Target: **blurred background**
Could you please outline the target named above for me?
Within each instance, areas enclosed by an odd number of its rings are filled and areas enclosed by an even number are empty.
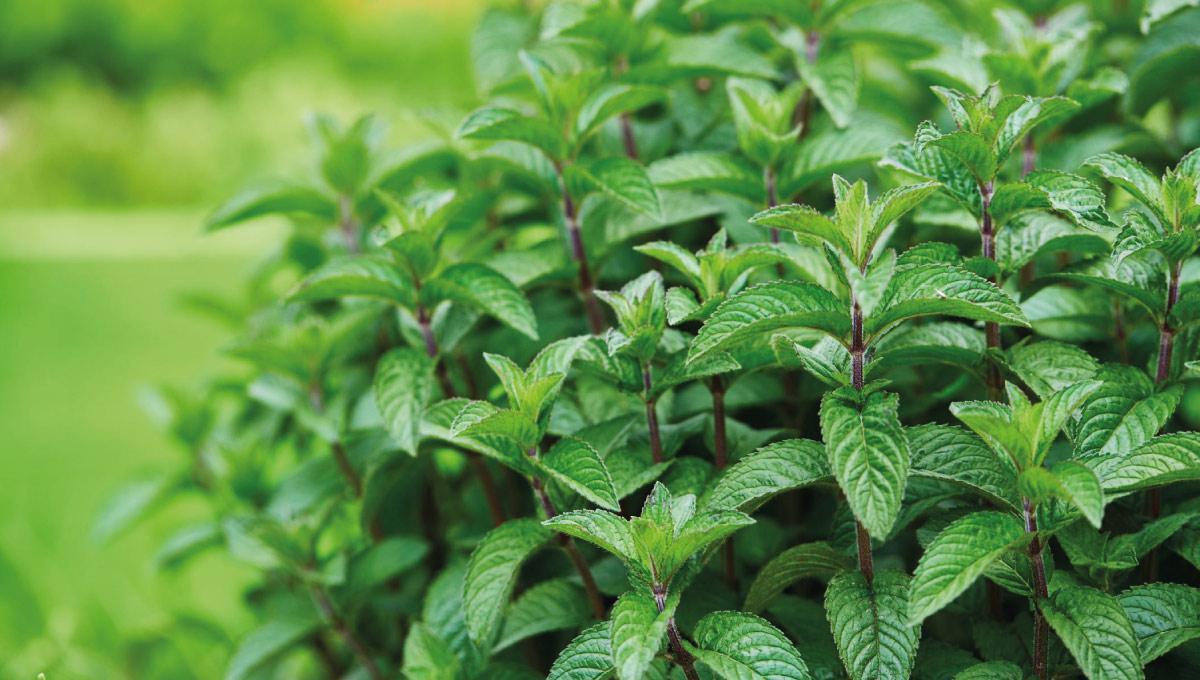
[[[187,385],[223,362],[219,350],[226,336],[220,326],[186,310],[189,292],[229,293],[279,232],[268,222],[205,237],[200,230],[206,212],[249,181],[306,168],[305,113],[328,110],[344,120],[374,110],[391,124],[392,146],[427,137],[429,111],[466,109],[473,101],[467,39],[483,3],[469,0],[0,0],[0,483],[0,678],[64,678],[143,677],[221,678],[233,639],[252,624],[240,605],[240,581],[249,575],[215,550],[181,572],[155,573],[155,553],[173,528],[200,514],[201,508],[178,503],[132,532],[99,542],[93,528],[101,506],[122,482],[178,456],[139,403],[140,388],[160,383]]]

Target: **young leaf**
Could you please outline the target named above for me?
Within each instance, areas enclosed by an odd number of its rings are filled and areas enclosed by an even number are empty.
[[[862,398],[854,388],[842,388],[827,394],[822,401],[820,411],[821,432],[829,455],[829,464],[855,516],[873,537],[882,540],[888,535],[898,515],[908,476],[910,460],[909,446],[897,416],[898,396],[877,391]]]
[[[870,584],[860,571],[845,571],[833,578],[826,589],[825,608],[839,654],[851,680],[868,680],[876,678],[908,678],[913,670],[921,631],[920,624],[910,624],[905,613],[909,610],[909,578],[901,572],[886,570],[876,572]]]
[[[1072,505],[1082,513],[1087,521],[1098,529],[1103,515],[1104,498],[1099,479],[1091,469],[1076,461],[1063,461],[1055,464],[1053,468],[1033,467],[1023,471],[1018,481],[1018,487],[1022,496],[1029,498],[1035,504],[1051,498],[1058,498]]]
[[[312,611],[305,613],[294,613],[290,615],[273,619],[246,635],[240,642],[231,659],[225,674],[225,680],[243,680],[250,677],[265,664],[289,650],[296,643],[320,628],[322,622]]]
[[[1020,500],[1016,493],[1016,472],[1009,459],[997,455],[978,437],[958,427],[933,424],[905,428],[912,456],[910,476],[946,482],[967,489],[1000,506],[1016,511],[1020,509]]]
[[[913,576],[907,617],[916,626],[959,596],[995,561],[1007,552],[1024,544],[1029,539],[1021,522],[1015,515],[993,511],[984,511],[969,514],[953,522],[939,533],[921,557]]]
[[[526,143],[542,150],[552,159],[561,159],[565,152],[565,143],[561,134],[545,121],[527,116],[515,110],[492,106],[486,106],[469,114],[459,127],[458,136],[462,138],[491,141],[514,141]]]
[[[1123,457],[1100,458],[1089,462],[1099,477],[1106,492],[1131,492],[1183,481],[1200,479],[1200,433],[1180,432],[1157,436]]]
[[[627,520],[607,511],[586,510],[562,513],[542,523],[552,529],[592,543],[614,555],[628,563],[636,562],[637,549]]]
[[[669,606],[660,614],[653,599],[647,592],[629,591],[622,595],[613,607],[611,615],[610,631],[613,659],[616,670],[616,676],[622,680],[638,680],[644,676],[662,645],[670,619],[679,598],[671,598]]]
[[[1024,314],[1008,294],[983,278],[958,267],[932,264],[900,268],[892,278],[875,314],[865,321],[864,333],[873,335],[898,322],[916,317],[932,315],[946,315],[981,321],[1028,327],[1029,323]]]
[[[1101,591],[1086,587],[1068,586],[1054,592],[1049,599],[1041,604],[1041,610],[1050,626],[1062,641],[1089,680],[1141,680],[1145,677],[1139,653],[1138,640],[1130,620],[1117,599]]]
[[[576,629],[590,622],[592,617],[584,592],[569,579],[554,579],[534,585],[524,592],[508,607],[499,639],[492,651],[497,653],[525,639],[552,631]]]
[[[552,533],[533,519],[515,519],[506,522],[488,533],[471,554],[463,584],[463,603],[468,633],[475,643],[485,649],[490,649],[499,630],[502,612],[507,605],[516,582],[517,573],[521,565],[529,556],[552,538]]]
[[[1123,189],[1165,221],[1165,211],[1161,200],[1162,194],[1160,182],[1137,160],[1115,152],[1106,152],[1088,159],[1084,164],[1097,169],[1110,182]]]
[[[586,163],[568,166],[575,180],[592,190],[597,191],[637,212],[657,218],[661,213],[658,196],[653,184],[645,169],[637,163],[625,157],[609,157]]]
[[[811,680],[809,669],[791,641],[770,623],[754,615],[736,611],[717,611],[703,617],[696,626],[694,636],[697,646],[692,651],[698,662],[706,666],[717,676],[726,680]]]
[[[289,298],[294,301],[309,302],[347,297],[366,297],[380,299],[390,303],[411,306],[415,298],[411,283],[393,263],[382,257],[371,255],[359,255],[333,259],[311,273],[290,293]]]
[[[399,348],[390,351],[378,360],[374,381],[374,395],[385,427],[399,445],[401,450],[415,456],[421,440],[421,422],[423,410],[433,393],[433,362],[424,352],[409,348]]]
[[[1131,366],[1112,365],[1103,367],[1096,376],[1103,384],[1082,407],[1078,424],[1074,429],[1075,448],[1079,456],[1086,458],[1093,456],[1110,456],[1135,450],[1158,433],[1175,410],[1182,394],[1181,386],[1171,386],[1158,391],[1143,371]]]
[[[831,219],[810,206],[795,204],[784,204],[755,214],[750,221],[761,226],[794,232],[802,242],[819,246],[827,242],[845,253],[854,253],[854,248],[840,226]]]
[[[299,184],[280,182],[253,187],[239,193],[213,212],[205,221],[205,231],[216,231],[246,221],[272,214],[300,214],[313,217],[326,222],[331,222],[337,218],[337,202],[312,187]]]

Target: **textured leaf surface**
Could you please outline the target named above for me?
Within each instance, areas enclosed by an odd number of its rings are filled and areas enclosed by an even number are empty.
[[[851,387],[826,394],[821,404],[820,417],[822,436],[827,445],[830,467],[855,516],[875,539],[883,539],[888,535],[898,515],[908,477],[910,462],[909,446],[897,414],[899,400],[897,395],[878,392],[870,393],[860,405]]]
[[[959,427],[934,424],[906,428],[912,459],[910,475],[949,483],[977,493],[995,504],[1015,510],[1019,509],[1020,500],[1016,493],[1016,472],[1010,461],[996,454],[978,437]]]
[[[291,300],[308,302],[346,297],[366,297],[380,299],[393,303],[410,304],[413,300],[412,284],[392,262],[377,256],[346,256],[329,261],[310,274],[290,293]]]
[[[710,487],[698,504],[705,509],[739,509],[749,512],[776,494],[829,479],[832,475],[824,448],[819,443],[802,439],[793,439],[770,444],[744,457],[724,472]]]
[[[625,680],[637,680],[643,677],[661,647],[674,606],[669,607],[659,614],[653,598],[647,593],[630,591],[621,596],[613,607],[611,615],[610,634],[613,656],[618,678]]]
[[[1200,479],[1200,433],[1182,432],[1155,437],[1124,457],[1100,458],[1090,462],[1100,478],[1105,491],[1129,492],[1182,481]]]
[[[748,611],[756,613],[770,606],[783,591],[791,585],[805,578],[829,578],[852,565],[850,558],[844,553],[823,542],[814,542],[795,546],[784,551],[771,560],[760,569],[747,594],[744,607]]]
[[[463,600],[467,626],[471,639],[484,648],[491,646],[498,631],[502,613],[507,605],[515,584],[518,571],[525,560],[552,537],[552,533],[533,519],[516,519],[507,522],[489,532],[472,553],[464,581]]]
[[[909,267],[898,270],[892,279],[874,315],[865,322],[864,331],[869,335],[900,321],[920,316],[945,315],[1018,326],[1029,326],[1025,315],[1009,295],[981,277],[958,267],[941,264],[928,264]]]
[[[537,323],[533,309],[526,297],[514,284],[501,274],[486,266],[474,263],[459,263],[449,267],[427,283],[423,291],[437,298],[448,299],[464,304],[484,314],[489,315],[534,340],[538,340]]]
[[[518,597],[509,607],[505,615],[501,633],[493,652],[498,652],[523,640],[546,632],[576,628],[588,623],[592,616],[583,590],[567,579],[555,579],[532,586]]]
[[[835,642],[844,665],[852,680],[870,680],[878,678],[908,678],[914,666],[921,630],[919,625],[909,625],[906,613],[909,607],[909,578],[903,573],[892,571],[876,571],[872,584],[868,584],[860,571],[847,571],[833,578],[826,589],[825,607]]]
[[[947,526],[926,549],[919,562],[913,576],[908,612],[909,619],[917,624],[950,603],[971,585],[990,565],[1007,551],[1023,544],[1027,538],[1021,521],[1013,515],[999,512],[985,511],[966,515]]]
[[[607,511],[574,511],[560,514],[542,523],[555,530],[595,544],[607,551],[625,560],[633,560],[636,553],[634,540],[626,520]]]
[[[541,462],[553,477],[597,505],[608,510],[619,511],[618,499],[611,475],[597,451],[588,443],[580,439],[568,437],[560,440],[541,458]]]
[[[552,666],[546,680],[599,680],[615,677],[609,626],[605,621],[589,628],[575,638],[562,650]]]
[[[784,634],[760,617],[742,612],[720,611],[706,615],[696,626],[694,635],[697,647],[694,651],[697,660],[725,680],[811,680],[811,674],[796,648]]]
[[[1153,583],[1133,587],[1120,594],[1117,599],[1131,621],[1138,643],[1142,663],[1146,664],[1184,643],[1200,636],[1200,589],[1180,584],[1168,583]]]
[[[409,348],[400,348],[389,351],[378,361],[374,382],[374,392],[376,403],[386,428],[399,445],[401,450],[415,456],[420,442],[420,429],[423,411],[433,392],[433,362],[424,352]]]
[[[1130,620],[1117,599],[1098,590],[1086,587],[1070,586],[1054,592],[1042,606],[1042,611],[1050,626],[1062,641],[1089,680],[1140,680],[1145,677],[1141,664],[1137,638]]]
[[[756,338],[763,338],[776,331],[788,328],[815,328],[839,337],[849,331],[849,311],[831,293],[815,285],[792,281],[779,281],[755,286],[727,299],[719,305],[703,326],[689,349],[689,362],[712,352],[730,348]]]
[[[1173,413],[1180,400],[1182,388],[1170,387],[1158,392],[1147,375],[1136,367],[1112,365],[1104,367],[1096,377],[1104,384],[1084,403],[1074,435],[1076,451],[1082,457],[1116,455],[1134,450],[1155,436]]]

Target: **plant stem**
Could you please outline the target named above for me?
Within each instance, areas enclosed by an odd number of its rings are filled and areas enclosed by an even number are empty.
[[[1182,266],[1182,260],[1172,264],[1169,276],[1166,306],[1160,331],[1159,348],[1155,381],[1157,386],[1161,387],[1169,381],[1173,354],[1175,330],[1170,325],[1169,317],[1178,300]],[[1146,500],[1147,512],[1151,519],[1157,519],[1161,514],[1162,500],[1161,489],[1155,488],[1148,491]],[[1152,549],[1148,555],[1144,573],[1148,582],[1157,580],[1159,554],[1157,549]]]
[[[852,362],[852,387],[861,393],[865,385],[864,374],[865,347],[863,337],[863,317],[861,307],[852,294],[851,337],[851,344],[850,351]],[[869,534],[861,523],[855,520],[857,552],[859,567],[869,585],[873,582],[874,571],[873,564],[873,557]]]
[[[362,479],[351,463],[343,444],[339,439],[335,439],[330,445],[332,455],[340,473],[351,488],[356,498],[361,498],[363,491]],[[309,398],[312,408],[319,414],[323,414],[325,409],[323,393],[319,384],[315,384],[310,387]]]
[[[555,167],[561,184],[561,202],[569,238],[571,255],[578,267],[578,282],[579,292],[582,297],[590,330],[593,335],[601,334],[605,327],[604,316],[594,292],[594,283],[587,256],[581,228],[578,221],[575,204],[567,188],[561,164],[556,163]]]
[[[357,219],[354,215],[353,204],[351,197],[343,194],[338,197],[338,228],[346,247],[347,251],[353,254],[360,252],[359,233],[359,224]]]
[[[645,404],[652,460],[656,464],[662,462],[663,456],[663,450],[656,408],[656,399],[652,397],[652,377],[650,364],[647,362],[642,364],[643,397]]]
[[[626,112],[619,115],[619,120],[622,136],[623,147],[626,155],[629,159],[637,160],[638,156],[638,148],[630,114]]]
[[[667,629],[668,637],[674,663],[679,666],[688,680],[699,680],[699,676],[695,668],[695,659],[683,646],[682,637],[673,616],[668,620]],[[657,609],[660,614],[665,610],[667,591],[665,586],[656,583],[651,587]]]
[[[384,680],[384,676],[379,669],[366,647],[335,609],[328,595],[321,586],[313,585],[311,589],[312,598],[325,621],[344,642],[372,680]]]
[[[1036,677],[1040,680],[1047,679],[1047,667],[1048,625],[1040,609],[1042,601],[1049,597],[1041,542],[1038,536],[1038,527],[1035,507],[1028,498],[1023,498],[1024,521],[1026,533],[1032,535],[1028,550],[1032,565],[1035,584],[1034,631],[1034,653],[1033,664]]]
[[[990,210],[990,206],[993,193],[993,182],[979,185],[979,190],[982,201],[981,218],[981,246],[982,256],[995,263],[995,235],[993,222]],[[986,370],[988,396],[991,401],[1001,401],[1003,394],[1003,380],[998,367],[994,362],[989,361]],[[1002,343],[999,326],[997,322],[987,322],[985,326],[986,342],[989,349],[1001,349]],[[994,275],[988,278],[994,283],[999,283]]]
[[[566,534],[558,533],[556,539],[566,554],[580,577],[594,616],[598,620],[603,620],[606,614],[606,610],[601,593],[588,564],[579,551],[572,537]],[[540,506],[548,519],[558,515],[557,510],[549,496],[542,481],[534,476],[530,482]],[[537,449],[533,448],[526,452],[529,457],[537,459],[539,455]]]
[[[480,454],[472,451],[465,451],[465,455],[484,492],[493,526],[498,527],[505,521],[506,515],[494,478]],[[429,315],[423,306],[418,305],[416,309],[417,320],[424,342],[427,355],[435,365],[435,371],[445,398],[452,398],[456,396],[456,392],[449,377],[445,363],[439,356],[439,348],[431,326]]]

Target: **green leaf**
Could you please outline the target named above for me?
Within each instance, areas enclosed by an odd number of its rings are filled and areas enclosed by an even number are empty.
[[[954,675],[953,680],[1024,680],[1025,674],[1019,665],[1006,661],[991,661],[977,664]]]
[[[254,187],[241,192],[229,200],[207,217],[205,224],[206,231],[216,231],[246,221],[273,214],[292,214],[303,215],[330,223],[337,218],[338,206],[334,200],[310,186],[283,182],[278,182]]]
[[[451,440],[457,440],[464,437],[481,439],[486,444],[488,438],[504,438],[518,445],[521,458],[531,448],[537,445],[541,434],[537,423],[530,417],[515,410],[501,410],[488,402],[478,401],[471,401],[464,404],[453,417],[448,430],[448,435]],[[500,454],[497,459],[512,465],[507,456]],[[477,450],[484,454],[488,446]]]
[[[825,609],[839,654],[851,680],[868,680],[878,678],[908,678],[913,670],[921,631],[920,625],[910,625],[906,618],[909,609],[910,585],[908,576],[897,571],[883,570],[875,572],[873,581],[869,585],[860,571],[846,571],[834,577],[826,588]]]
[[[696,643],[693,653],[699,663],[707,667],[718,677],[728,680],[811,680],[811,674],[796,648],[785,635],[765,620],[749,613],[730,611],[717,611],[704,616],[695,627],[694,636]]]
[[[295,613],[279,618],[273,619],[246,635],[240,642],[231,659],[225,674],[225,680],[242,680],[249,677],[268,663],[294,648],[296,644],[320,628],[322,623],[313,611]]]
[[[695,361],[712,352],[729,349],[757,338],[762,338],[782,329],[799,327],[812,328],[840,337],[849,331],[849,313],[845,306],[832,293],[815,285],[793,281],[778,281],[752,287],[728,298],[720,304],[706,321],[689,348],[688,361]]]
[[[450,266],[428,282],[422,290],[422,298],[431,302],[447,299],[463,304],[479,312],[493,317],[508,326],[534,340],[538,339],[537,322],[533,309],[525,295],[503,275],[484,265],[476,263],[458,263]]]
[[[547,676],[547,680],[603,680],[615,677],[615,670],[609,623],[603,622],[595,625],[579,634],[559,653]]]
[[[908,619],[916,626],[958,597],[994,562],[1007,552],[1024,544],[1029,539],[1021,522],[1015,515],[993,511],[983,511],[969,514],[951,523],[929,545],[920,559],[913,576],[908,611]]]
[[[92,528],[92,539],[99,543],[106,543],[143,519],[175,492],[183,488],[178,473],[161,473],[128,483],[110,498],[102,508]]]
[[[1075,383],[1092,378],[1099,368],[1098,362],[1081,347],[1052,341],[1022,343],[1008,350],[1008,365],[1040,398],[1045,399],[1057,392]]]
[[[329,261],[311,273],[293,289],[288,298],[293,301],[309,302],[348,297],[364,297],[380,299],[395,304],[410,306],[415,302],[412,284],[391,261],[379,256],[369,255],[358,255],[336,258]]]
[[[910,476],[944,482],[972,491],[993,503],[1017,511],[1020,507],[1020,500],[1016,494],[1016,470],[1008,459],[997,455],[978,437],[958,427],[930,424],[905,428],[912,456]]]
[[[825,542],[813,542],[795,546],[784,551],[761,567],[746,596],[744,607],[748,612],[757,613],[769,606],[791,585],[803,579],[810,578],[827,579],[844,570],[852,567],[852,560],[843,552],[835,549]]]
[[[400,535],[389,537],[371,546],[356,556],[348,565],[345,588],[347,596],[354,597],[363,595],[419,564],[423,560],[429,549],[426,540],[417,537]]]
[[[409,348],[397,348],[388,352],[378,362],[374,379],[374,394],[384,425],[402,450],[416,457],[421,438],[421,419],[424,408],[432,396],[434,363],[424,352]]]
[[[873,248],[880,236],[888,226],[915,208],[941,187],[939,182],[926,182],[898,187],[887,191],[877,197],[872,206],[871,226],[863,244],[867,249]]]
[[[592,543],[628,563],[635,562],[637,554],[634,539],[627,521],[621,517],[610,512],[598,510],[583,510],[563,513],[544,521],[543,525],[557,531]]]
[[[958,130],[930,140],[929,144],[956,158],[967,167],[974,176],[977,182],[981,184],[992,181],[997,171],[998,159],[989,144],[981,135],[963,130]]]
[[[616,677],[625,680],[640,680],[645,674],[659,651],[678,598],[673,598],[666,609],[660,613],[653,598],[647,592],[629,591],[622,595],[614,605],[611,613],[610,634],[613,661],[616,668]]]
[[[599,453],[588,442],[571,437],[563,437],[540,460],[541,464],[554,479],[567,486],[598,506],[616,512],[620,510],[612,478]]]
[[[638,110],[658,101],[664,97],[664,92],[656,88],[622,83],[608,83],[595,90],[581,106],[575,120],[575,130],[576,144],[580,143],[607,120],[620,114]]]
[[[645,169],[639,164],[625,157],[609,157],[567,167],[575,179],[571,181],[577,181],[590,190],[598,192],[637,212],[656,218],[662,214],[657,193],[651,180]]]
[[[1144,3],[1139,22],[1139,28],[1143,34],[1147,34],[1155,24],[1184,8],[1200,6],[1200,0],[1148,0]]]
[[[1048,208],[1069,218],[1079,226],[1097,232],[1103,233],[1111,231],[1113,225],[1105,209],[1105,196],[1102,190],[1092,182],[1075,174],[1055,171],[1038,171],[1026,176],[1026,182],[1040,190],[1044,196]]]
[[[1114,152],[1107,152],[1089,158],[1084,164],[1096,169],[1109,181],[1127,192],[1165,221],[1165,216],[1160,182],[1138,161],[1130,157]]]
[[[751,222],[766,227],[794,232],[801,242],[819,246],[828,243],[845,253],[853,253],[854,249],[841,227],[828,217],[808,205],[787,204],[774,207],[758,213],[751,218]]]
[[[460,126],[457,135],[462,138],[489,141],[513,141],[526,143],[544,151],[553,159],[562,159],[565,152],[565,143],[561,134],[546,121],[527,116],[515,110],[492,106],[486,106],[469,114]]]
[[[762,178],[747,161],[722,152],[690,151],[654,161],[647,169],[647,173],[654,185],[661,189],[679,189],[720,192],[742,197],[757,203],[763,200],[765,190]]]
[[[1131,587],[1116,598],[1129,618],[1136,636],[1142,664],[1147,664],[1188,641],[1200,637],[1200,589],[1185,585],[1170,583],[1153,583]]]
[[[634,250],[654,259],[671,266],[684,275],[698,288],[702,284],[702,274],[700,262],[693,253],[669,241],[655,241],[633,247]]]
[[[1200,434],[1190,431],[1157,436],[1125,456],[1117,456],[1089,461],[1099,477],[1106,492],[1132,492],[1183,481],[1200,480]]]
[[[497,653],[525,639],[548,632],[578,628],[590,622],[592,614],[583,591],[568,579],[555,579],[534,585],[524,592],[508,607],[499,639],[492,651]]]
[[[827,480],[832,476],[825,450],[819,443],[802,439],[793,439],[770,444],[747,455],[726,470],[710,486],[697,504],[704,510],[735,509],[750,512],[778,493]]]
[[[1087,458],[1095,456],[1118,456],[1136,449],[1156,435],[1162,428],[1178,406],[1182,393],[1181,386],[1170,386],[1158,391],[1153,383],[1143,371],[1131,366],[1107,365],[1096,376],[1103,384],[1082,407],[1078,424],[1074,429],[1075,450],[1080,457]]]
[[[1098,590],[1086,587],[1068,586],[1055,591],[1041,606],[1041,612],[1089,680],[1141,680],[1144,676],[1138,649],[1138,641],[1129,618],[1117,599]]]
[[[429,625],[417,621],[410,629],[404,642],[402,670],[405,678],[412,680],[455,680],[460,676],[462,663],[449,643],[445,640]]]
[[[829,457],[829,465],[854,515],[874,538],[882,540],[889,534],[899,512],[907,481],[910,462],[909,446],[897,415],[899,400],[897,395],[876,391],[862,398],[854,388],[842,388],[824,395],[820,410],[820,426]]]
[[[815,63],[809,62],[803,54],[797,54],[795,61],[801,78],[810,89],[838,128],[845,128],[849,124],[857,102],[859,91],[859,78],[851,50],[847,49],[821,51]]]
[[[874,315],[865,321],[864,333],[873,335],[903,320],[930,315],[945,315],[1009,325],[1028,327],[1029,323],[1021,309],[1008,294],[986,280],[966,270],[955,266],[928,264],[901,268],[896,271]]]
[[[463,586],[463,603],[467,627],[471,640],[486,650],[491,647],[499,630],[501,615],[507,605],[515,585],[518,571],[524,561],[552,538],[552,533],[533,519],[516,519],[508,521],[489,532],[475,548],[468,563]]]
[[[1099,528],[1103,515],[1104,498],[1099,479],[1091,469],[1076,461],[1061,461],[1049,470],[1042,467],[1033,467],[1023,471],[1018,481],[1018,487],[1022,495],[1030,499],[1035,505],[1054,497],[1060,499],[1078,509],[1092,526]]]

